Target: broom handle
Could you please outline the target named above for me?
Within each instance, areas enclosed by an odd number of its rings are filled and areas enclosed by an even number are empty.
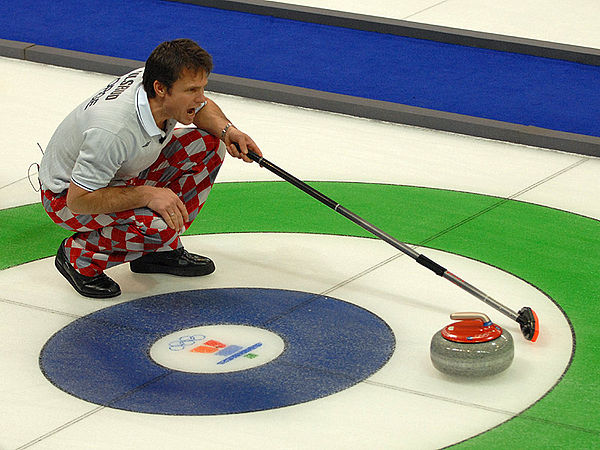
[[[248,150],[247,156],[252,160],[276,175],[287,181],[322,203],[371,233],[412,258],[418,263],[451,282],[492,307],[514,320],[517,320],[518,314],[509,308],[503,305],[472,285],[468,283],[452,273],[442,266],[424,255],[420,254],[407,245],[401,242],[387,233],[373,225],[333,200],[269,161],[263,157],[258,155],[250,150]]]

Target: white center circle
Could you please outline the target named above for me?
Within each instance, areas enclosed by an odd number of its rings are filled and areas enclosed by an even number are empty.
[[[194,373],[224,373],[245,370],[262,365],[277,358],[285,349],[285,342],[277,335],[265,329],[250,326],[238,325],[209,325],[180,330],[165,336],[156,341],[149,350],[150,357],[157,363],[172,370]]]

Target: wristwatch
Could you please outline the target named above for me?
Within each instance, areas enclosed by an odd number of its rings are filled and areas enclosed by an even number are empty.
[[[230,127],[235,126],[230,122],[229,121],[221,132],[220,140],[224,140],[225,137],[227,132]]]

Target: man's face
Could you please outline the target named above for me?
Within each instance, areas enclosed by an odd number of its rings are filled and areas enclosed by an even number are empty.
[[[193,122],[196,112],[196,108],[203,104],[206,100],[204,93],[208,80],[206,73],[202,70],[193,72],[185,68],[179,77],[165,97],[164,107],[170,117],[176,119],[180,124],[188,125]]]

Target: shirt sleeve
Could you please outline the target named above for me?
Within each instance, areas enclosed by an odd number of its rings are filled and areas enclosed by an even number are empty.
[[[111,181],[127,157],[127,147],[121,138],[114,134],[99,128],[93,128],[83,132],[84,138],[79,154],[72,171],[71,180],[74,184],[88,191],[93,191],[108,186]]]

